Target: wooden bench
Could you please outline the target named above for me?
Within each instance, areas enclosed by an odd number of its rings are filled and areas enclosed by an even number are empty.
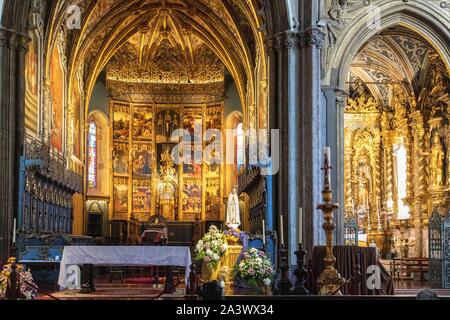
[[[429,270],[428,258],[417,257],[419,258],[416,258],[394,259],[391,263],[391,274],[394,279],[402,281],[405,280],[413,280],[415,274],[420,274],[420,281],[425,281],[425,274],[428,274]]]

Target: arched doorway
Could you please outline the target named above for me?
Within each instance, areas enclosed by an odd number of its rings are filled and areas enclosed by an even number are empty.
[[[345,36],[337,38],[330,50],[329,60],[334,69],[327,68],[324,81],[332,84],[333,93],[325,93],[327,104],[334,105],[334,116],[337,121],[330,121],[328,125],[328,140],[336,149],[336,187],[339,191],[339,201],[345,204],[341,216],[359,222],[365,245],[373,242],[384,255],[396,250],[399,256],[406,251],[400,248],[409,247],[410,255],[427,256],[426,228],[429,215],[433,206],[442,206],[442,188],[439,196],[439,188],[429,186],[430,179],[422,170],[428,170],[422,161],[428,161],[426,153],[444,154],[440,150],[445,147],[447,138],[446,112],[448,101],[444,93],[447,89],[449,64],[448,39],[445,19],[435,19],[432,23],[427,16],[434,8],[424,8],[419,4],[404,5],[400,4],[389,8],[382,2],[378,7],[377,27],[367,28],[369,21],[373,21],[372,11],[355,25],[346,29]],[[435,104],[429,103],[431,92],[439,102]],[[442,159],[439,169],[443,172],[448,169]],[[439,138],[432,139],[438,131]]]

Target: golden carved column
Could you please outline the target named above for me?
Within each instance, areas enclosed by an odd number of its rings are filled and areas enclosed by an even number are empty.
[[[375,181],[375,201],[374,206],[375,204],[374,216],[372,220],[373,224],[373,230],[382,231],[381,224],[381,212],[380,212],[382,204],[381,202],[382,198],[382,171],[381,160],[382,162],[381,153],[381,147],[380,130],[375,128],[374,132],[376,139],[374,143],[374,148],[375,170],[375,175],[374,173]]]
[[[351,164],[352,160],[352,133],[353,133],[350,129],[346,128],[344,131],[344,139],[345,143],[344,150],[344,163],[345,185],[344,193],[345,197],[345,218],[351,217],[354,213],[353,203],[352,180],[352,168]]]
[[[441,127],[443,118],[437,117],[429,120],[431,139],[429,166],[429,182],[428,191],[432,199],[432,211],[436,209],[444,211],[443,205],[445,205],[444,192],[445,188],[444,183],[444,165],[445,155],[439,130]]]
[[[425,145],[424,141],[426,136],[423,120],[423,117],[420,111],[416,111],[410,115],[412,122],[412,127],[414,134],[414,153],[415,157],[414,174],[415,185],[414,192],[414,202],[415,212],[414,221],[416,237],[416,255],[420,257],[424,256],[423,230],[424,224],[424,220],[427,216],[427,203],[428,199],[427,192],[427,165]]]
[[[390,138],[384,146],[385,152],[384,151],[386,164],[385,177],[385,186],[386,184],[385,191],[385,205],[389,214],[393,214],[393,152],[391,140]]]

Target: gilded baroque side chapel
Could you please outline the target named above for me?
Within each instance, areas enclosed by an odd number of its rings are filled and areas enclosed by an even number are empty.
[[[0,258],[5,263],[13,250],[18,259],[26,260],[33,248],[39,248],[40,261],[49,258],[51,250],[71,246],[140,246],[147,231],[157,228],[168,245],[195,249],[195,245],[213,225],[222,230],[233,224],[247,237],[244,243],[264,251],[276,270],[285,264],[296,270],[300,242],[314,273],[322,246],[371,248],[395,284],[404,274],[394,271],[405,264],[426,262],[425,281],[450,284],[449,253],[450,222],[446,223],[450,208],[450,5],[446,1],[394,0],[144,0],[0,0],[0,148]],[[329,221],[319,208],[331,189],[335,226],[327,233],[322,226]]]

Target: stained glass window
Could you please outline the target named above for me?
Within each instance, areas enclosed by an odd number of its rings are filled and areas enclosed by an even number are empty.
[[[92,120],[89,124],[88,148],[88,180],[89,188],[97,188],[97,124]]]
[[[237,127],[237,146],[236,150],[237,154],[237,165],[238,171],[241,167],[241,166],[245,164],[245,138],[243,126],[243,123],[240,123]]]
[[[398,219],[409,219],[410,216],[409,211],[409,206],[405,205],[404,200],[407,196],[407,184],[406,186],[407,178],[407,153],[406,149],[404,145],[398,145],[394,147],[396,158],[397,193],[398,195],[397,199],[398,215]]]

